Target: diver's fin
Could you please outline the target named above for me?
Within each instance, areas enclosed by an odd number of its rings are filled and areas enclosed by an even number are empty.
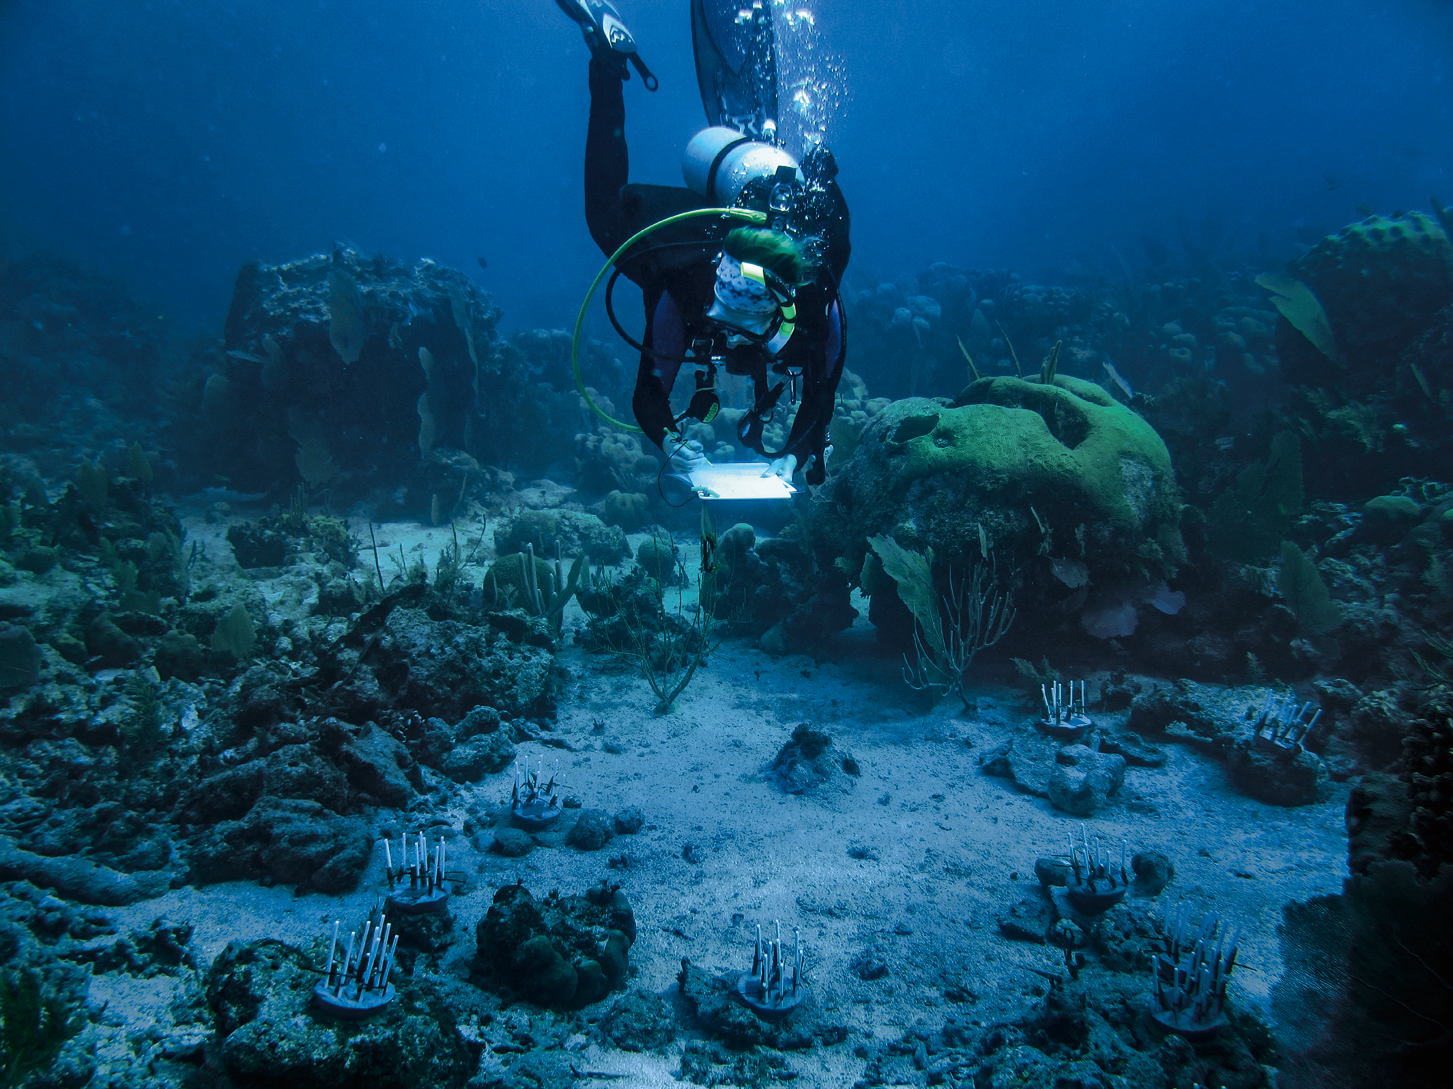
[[[774,143],[778,107],[776,42],[770,3],[759,0],[691,0],[693,48],[700,92],[709,125],[733,127],[748,135]]]
[[[581,25],[583,36],[594,57],[616,72],[622,80],[630,78],[626,61],[633,63],[648,90],[655,91],[659,83],[640,57],[633,37],[616,8],[607,0],[555,0],[560,9]]]

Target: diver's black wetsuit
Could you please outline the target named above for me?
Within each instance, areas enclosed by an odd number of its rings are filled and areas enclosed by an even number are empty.
[[[729,350],[725,362],[728,373],[751,374],[776,384],[788,373],[801,374],[800,403],[786,445],[781,451],[756,451],[777,457],[792,453],[803,466],[812,454],[818,456],[807,477],[809,483],[820,483],[824,473],[823,449],[846,351],[836,289],[849,258],[849,216],[837,183],[829,178],[810,184],[798,226],[823,240],[823,259],[814,282],[797,289],[797,328],[777,358],[757,346]],[[623,274],[640,286],[644,294],[646,326],[643,344],[652,351],[642,353],[633,400],[635,417],[650,440],[660,447],[667,432],[676,430],[668,397],[685,353],[695,336],[705,336],[703,314],[713,301],[716,256],[728,228],[705,216],[661,229],[628,251],[618,262]],[[590,65],[591,108],[585,160],[585,213],[591,236],[608,256],[637,231],[678,212],[707,206],[704,200],[688,188],[629,183],[623,87],[620,76],[592,58]],[[766,382],[757,381],[758,408],[762,407]]]

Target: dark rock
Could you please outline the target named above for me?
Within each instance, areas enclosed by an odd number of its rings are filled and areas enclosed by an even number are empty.
[[[159,835],[138,840],[127,850],[116,858],[117,867],[125,872],[152,871],[164,869],[172,861],[172,846],[167,837]]]
[[[161,896],[170,889],[170,875],[163,873],[124,874],[73,855],[51,858],[18,849],[8,837],[0,837],[0,880],[28,881],[39,888],[52,889],[61,895],[80,903],[104,906],[122,906]]]
[[[534,638],[535,627],[530,623],[513,639],[493,625],[468,625],[452,620],[434,620],[422,609],[395,607],[387,616],[384,634],[359,670],[370,670],[390,706],[449,721],[459,720],[478,705],[487,704],[523,718],[546,709],[552,690],[552,664],[548,632],[542,632],[543,646],[527,641]]]
[[[607,908],[610,913],[610,926],[624,934],[631,944],[635,942],[637,933],[633,910],[628,898],[618,885],[611,885],[603,881],[600,886],[594,886],[587,890],[586,896],[595,906]]]
[[[723,532],[718,549],[718,566],[712,604],[715,617],[731,620],[735,628],[761,636],[760,645],[771,654],[799,653],[818,648],[835,633],[851,625],[857,614],[851,606],[846,578],[837,569],[819,570],[801,540],[783,538],[758,540],[751,526],[740,522]]]
[[[864,981],[872,981],[880,979],[887,975],[889,970],[886,958],[882,950],[876,947],[872,947],[862,950],[854,956],[849,966],[854,975]]]
[[[502,720],[499,710],[487,705],[478,705],[471,709],[454,728],[454,734],[460,740],[466,740],[481,734],[488,734],[499,730]]]
[[[614,836],[611,819],[604,811],[597,809],[588,809],[582,811],[567,835],[567,843],[583,851],[596,851],[604,847]]]
[[[266,777],[262,761],[253,761],[202,780],[183,799],[179,811],[181,819],[187,824],[200,825],[241,818],[261,796],[266,786]]]
[[[427,954],[439,954],[448,949],[454,937],[454,917],[449,911],[411,915],[397,913],[390,916],[390,921],[395,923],[396,931],[400,939],[400,947]]]
[[[83,641],[67,632],[58,632],[50,638],[49,643],[64,659],[74,665],[84,665],[90,655]]]
[[[1085,943],[1085,934],[1081,927],[1071,919],[1058,918],[1045,934],[1046,943],[1065,950],[1073,950],[1081,948]]]
[[[270,727],[290,716],[290,703],[281,686],[281,676],[269,664],[257,664],[246,671],[239,684],[240,699],[233,716],[235,724],[244,732],[259,731]]]
[[[1407,830],[1413,809],[1406,782],[1390,774],[1374,773],[1362,777],[1351,790],[1346,808],[1345,821],[1349,837],[1349,871],[1354,874],[1365,874],[1373,863],[1406,857],[1412,845],[1408,841]]]
[[[1328,678],[1314,681],[1312,686],[1318,697],[1320,704],[1327,714],[1341,715],[1351,710],[1362,697],[1362,692],[1346,678]]]
[[[1101,965],[1113,971],[1125,973],[1144,973],[1150,970],[1155,955],[1162,950],[1164,927],[1150,909],[1136,904],[1123,903],[1095,918],[1091,928],[1090,942],[1099,956]]]
[[[1097,753],[1082,745],[1066,746],[1056,755],[1056,764],[1051,774],[1047,795],[1051,804],[1062,811],[1081,817],[1092,816],[1105,805],[1110,795],[1116,792],[1123,783],[1126,765],[1125,757],[1115,754]]]
[[[508,825],[495,830],[491,848],[494,852],[508,858],[519,858],[529,854],[535,845],[532,836],[521,830]]]
[[[1036,796],[1044,797],[1048,794],[1050,778],[1054,767],[1054,759],[1059,747],[1057,743],[1031,730],[1019,730],[1013,736],[980,755],[979,763],[985,774],[1009,779],[1020,789]]]
[[[524,552],[526,545],[532,546],[538,559],[548,559],[555,556],[557,547],[562,556],[572,558],[583,554],[594,564],[614,564],[631,555],[625,534],[619,527],[607,526],[597,515],[566,509],[553,510],[526,510],[517,515],[503,527],[493,532],[497,556]]]
[[[601,1032],[617,1047],[627,1051],[638,1052],[661,1049],[670,1044],[675,1037],[676,1021],[672,1007],[664,998],[654,993],[636,989],[614,1003],[600,1023]]]
[[[79,964],[89,965],[94,974],[121,972],[144,978],[153,978],[160,975],[178,976],[182,967],[196,969],[196,964],[189,945],[194,929],[189,925],[169,925],[158,918],[146,931],[132,931],[129,935],[99,944],[90,944],[74,951],[68,958]]]
[[[1383,768],[1402,757],[1402,739],[1410,733],[1415,716],[1399,707],[1396,690],[1379,690],[1367,694],[1351,708],[1348,736],[1364,759],[1375,768]]]
[[[342,1089],[362,1085],[462,1089],[477,1065],[455,1026],[451,1006],[426,978],[411,981],[407,1000],[395,999],[379,1016],[344,1026],[314,1012],[312,992],[318,969],[304,952],[270,938],[250,942],[232,941],[215,960],[205,976],[205,998],[215,1020],[221,1064],[239,1086],[307,1085],[311,1089]]]
[[[1157,851],[1143,851],[1135,854],[1130,862],[1135,875],[1135,880],[1132,891],[1135,896],[1154,896],[1159,894],[1174,877],[1174,867],[1169,858]]]
[[[738,974],[712,975],[684,960],[683,967],[677,978],[680,994],[703,1028],[731,1048],[739,1049],[763,1046],[779,1050],[804,1050],[812,1045],[817,1027],[814,1001],[810,993],[804,1001],[785,1021],[774,1023],[762,1020],[733,998]]]
[[[846,792],[855,786],[854,780],[862,770],[850,753],[835,745],[831,736],[802,722],[794,728],[790,741],[783,745],[769,768],[784,791],[791,794],[804,794],[829,785],[834,789]]]
[[[639,832],[644,824],[644,815],[638,807],[630,806],[619,810],[613,815],[612,822],[616,835],[633,835]]]
[[[148,958],[160,974],[176,975],[181,967],[197,968],[190,943],[195,928],[190,924],[167,924],[158,918],[144,931],[133,931],[130,935],[130,940],[141,956]]]
[[[29,630],[21,626],[0,622],[0,692],[13,692],[28,688],[38,680],[42,662],[42,654]]]
[[[414,760],[404,745],[387,732],[369,722],[356,737],[349,733],[347,742],[339,749],[337,759],[352,786],[371,795],[384,805],[396,808],[406,807],[415,795],[415,779],[419,775]]]
[[[207,654],[194,634],[174,629],[161,636],[152,662],[163,680],[175,677],[187,681],[195,681],[206,668]]]
[[[1127,726],[1139,734],[1162,734],[1174,723],[1179,722],[1199,736],[1214,737],[1221,732],[1220,726],[1192,694],[1188,685],[1181,683],[1171,688],[1154,687],[1151,692],[1134,697]]]
[[[362,593],[357,583],[347,578],[333,578],[324,580],[320,577],[319,584],[317,612],[329,616],[348,616],[357,611],[363,603]]]
[[[292,549],[292,543],[289,537],[278,529],[252,523],[240,523],[228,527],[227,538],[237,563],[245,569],[268,567],[273,568],[284,566]]]
[[[476,930],[477,952],[473,966],[476,982],[514,992],[539,1005],[557,1009],[576,1009],[601,1000],[625,978],[630,938],[615,925],[622,921],[612,898],[600,903],[590,896],[562,897],[554,893],[542,900],[535,900],[521,884],[502,887]]]
[[[1142,685],[1138,682],[1128,679],[1124,671],[1117,670],[1099,684],[1100,693],[1099,708],[1106,711],[1118,711],[1130,706],[1134,698],[1142,692]]]
[[[1063,887],[1067,886],[1071,869],[1070,863],[1065,858],[1055,857],[1041,857],[1035,861],[1035,874],[1041,885],[1045,887]]]
[[[795,653],[811,653],[818,650],[834,634],[851,626],[858,614],[850,602],[850,596],[838,573],[827,576],[817,575],[813,581],[818,588],[788,615],[763,633],[758,643],[767,653],[779,656]]]
[[[283,745],[269,754],[263,763],[267,795],[273,798],[315,801],[335,813],[346,811],[349,794],[347,781],[343,773],[333,764],[325,760],[307,744]]]
[[[1104,731],[1099,738],[1099,752],[1121,755],[1129,766],[1156,768],[1164,766],[1169,756],[1164,749],[1146,742],[1138,735],[1128,730]]]
[[[132,665],[140,656],[140,646],[134,638],[119,628],[108,613],[102,613],[87,626],[85,636],[87,650],[92,657],[98,659],[101,666],[107,668],[122,668]]]
[[[793,1081],[798,1075],[785,1056],[765,1046],[742,1048],[710,1039],[699,1041],[688,1041],[682,1049],[680,1075],[682,1081],[697,1085],[764,1086]]]
[[[60,554],[58,549],[39,545],[31,545],[22,549],[14,561],[15,568],[38,575],[43,575],[52,569],[59,562]]]
[[[455,782],[476,782],[486,775],[498,772],[509,766],[515,760],[515,746],[502,732],[497,732],[472,738],[454,747],[441,761],[439,768],[446,776]]]
[[[442,770],[443,761],[455,747],[456,738],[453,728],[441,718],[413,716],[406,733],[406,744],[410,752],[419,763],[437,770]]]
[[[315,802],[264,797],[242,819],[223,821],[205,831],[193,849],[191,863],[198,884],[232,880],[263,879],[337,894],[355,889],[371,854],[373,842],[366,824],[359,818],[337,816]]]
[[[1250,740],[1242,739],[1233,744],[1227,758],[1227,774],[1232,782],[1242,792],[1265,803],[1291,807],[1324,801],[1331,796],[1331,783],[1325,766],[1319,757],[1305,750],[1290,755],[1278,752],[1267,752],[1255,746]]]
[[[1431,873],[1453,860],[1453,690],[1446,686],[1434,690],[1422,707],[1403,745],[1410,780],[1409,799],[1413,808],[1409,831],[1418,848],[1411,854],[1425,873]]]
[[[1015,940],[1029,941],[1041,944],[1046,942],[1048,932],[1058,919],[1058,914],[1053,902],[1043,895],[1023,897],[998,918],[999,928],[1005,936]]]

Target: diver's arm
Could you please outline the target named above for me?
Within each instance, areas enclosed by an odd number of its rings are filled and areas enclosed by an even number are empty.
[[[650,356],[643,352],[632,402],[635,419],[648,439],[658,447],[664,449],[664,441],[668,434],[674,435],[674,418],[671,411],[668,392],[657,375]]]
[[[799,466],[808,467],[808,483],[816,484],[821,482],[827,428],[832,418],[835,399],[836,381],[832,381],[830,389],[826,383],[806,387],[786,445],[781,455],[795,455]]]
[[[829,331],[834,328],[831,316],[813,331],[810,339],[799,346],[803,377],[802,397],[786,443],[781,453],[794,455],[799,466],[806,468],[809,485],[821,483],[825,472],[824,455],[827,429],[834,414],[836,393],[842,374],[845,351],[840,325],[837,326],[836,350],[832,359],[827,358]]]
[[[834,371],[815,380],[805,380],[800,404],[792,425],[788,440],[780,454],[795,456],[799,466],[808,467],[808,483],[817,485],[822,479],[826,433],[834,412],[836,391],[841,375],[840,365]],[[816,457],[809,468],[809,460]]]

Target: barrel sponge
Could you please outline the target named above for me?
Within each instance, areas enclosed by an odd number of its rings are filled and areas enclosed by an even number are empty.
[[[1097,582],[1126,575],[1159,579],[1172,575],[1185,554],[1179,531],[1180,501],[1167,448],[1151,426],[1091,382],[1063,375],[1046,384],[1007,377],[983,378],[968,386],[952,405],[920,397],[894,402],[867,423],[854,457],[833,475],[830,533],[843,545],[843,567],[856,573],[867,537],[890,532],[907,548],[933,548],[937,556],[955,564],[974,555],[981,526],[1000,553],[1021,561],[1036,555],[1068,556],[1085,561]]]

